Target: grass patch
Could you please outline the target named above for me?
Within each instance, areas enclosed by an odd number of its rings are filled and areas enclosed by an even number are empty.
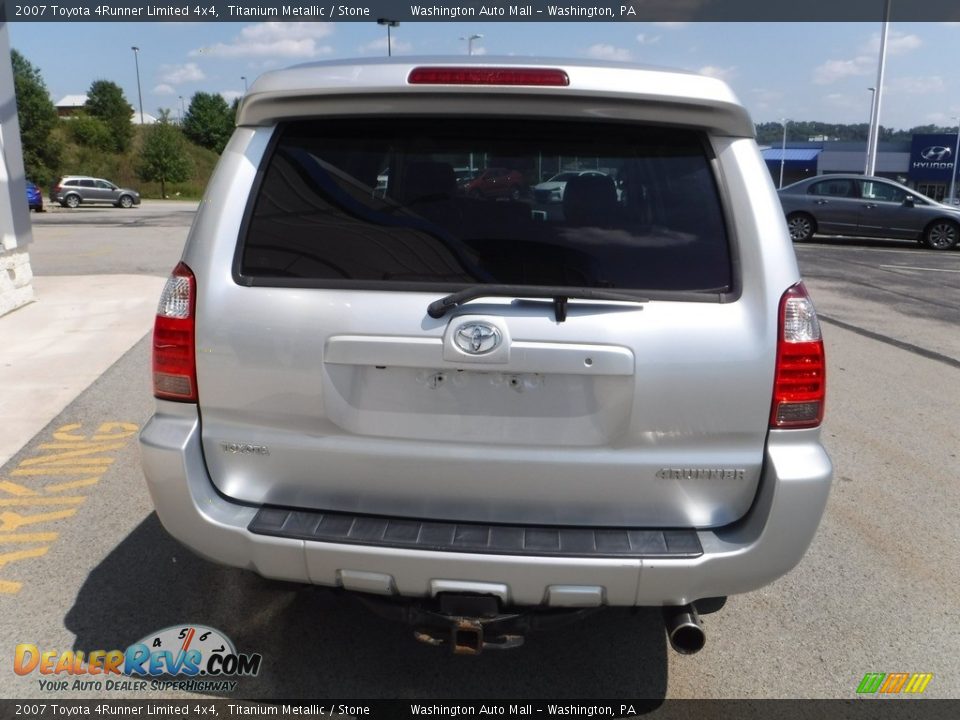
[[[72,140],[64,126],[70,120],[64,120],[56,131],[56,138],[64,147],[59,175],[86,175],[104,178],[120,186],[138,190],[144,199],[160,199],[160,184],[156,182],[141,182],[136,173],[139,151],[142,145],[144,128],[136,127],[131,149],[125,153],[108,152],[80,145]],[[200,199],[219,158],[214,152],[185,141],[188,153],[193,165],[192,177],[182,183],[166,183],[167,199]]]

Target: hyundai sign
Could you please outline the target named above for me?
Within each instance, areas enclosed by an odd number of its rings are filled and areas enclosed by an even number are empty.
[[[927,134],[913,136],[911,145],[910,162],[908,174],[911,180],[918,181],[928,181],[950,183],[952,176],[955,160],[956,134]]]

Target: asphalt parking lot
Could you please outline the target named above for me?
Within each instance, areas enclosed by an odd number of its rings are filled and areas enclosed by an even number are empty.
[[[120,648],[173,624],[196,623],[222,630],[242,651],[262,653],[265,663],[259,676],[242,679],[233,696],[251,698],[527,697],[532,698],[853,698],[865,672],[933,673],[925,697],[960,698],[960,517],[960,485],[955,481],[960,424],[960,251],[936,253],[905,243],[860,243],[818,238],[796,248],[801,268],[823,319],[828,358],[828,410],[823,432],[837,475],[822,527],[803,562],[787,576],[758,592],[731,598],[722,611],[705,617],[707,647],[696,656],[679,656],[668,648],[657,611],[603,610],[572,626],[535,635],[520,650],[459,658],[413,642],[409,629],[373,615],[348,596],[324,589],[271,583],[244,571],[214,566],[186,551],[166,535],[153,513],[138,464],[135,433],[151,413],[148,340],[142,339],[0,469],[0,575],[0,645],[8,655],[19,642],[45,648],[84,650]],[[137,210],[87,209],[33,215],[32,265],[39,276],[134,274],[163,277],[175,263],[196,204],[146,204]],[[0,697],[130,697],[123,691],[43,691],[36,676],[16,676],[0,673]],[[52,452],[79,451],[85,462],[56,463]],[[29,534],[29,541],[11,541],[14,531]],[[181,692],[157,691],[152,695],[182,697]]]
[[[916,243],[817,237],[813,242],[795,245],[804,278],[813,292],[818,311],[828,323],[884,340],[926,357],[948,362],[960,360],[960,334],[956,331],[960,315],[960,250],[938,252],[920,249]]]

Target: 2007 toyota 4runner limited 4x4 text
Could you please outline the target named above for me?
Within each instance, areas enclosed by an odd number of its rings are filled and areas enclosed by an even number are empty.
[[[181,258],[162,295],[154,332],[153,377],[157,411],[141,433],[143,467],[159,518],[172,535],[205,558],[277,579],[345,588],[414,623],[418,639],[465,653],[517,645],[530,629],[601,606],[662,606],[670,641],[680,652],[696,652],[705,642],[698,610],[715,609],[725,596],[761,588],[797,565],[815,534],[827,499],[833,469],[819,438],[826,388],[821,328],[801,279],[776,193],[757,148],[751,119],[724,83],[700,75],[611,64],[487,57],[475,59],[386,59],[312,64],[264,74],[244,97],[233,136],[210,183]],[[503,169],[512,184],[502,192],[465,192],[454,168]],[[541,198],[531,188],[568,170],[561,198]]]

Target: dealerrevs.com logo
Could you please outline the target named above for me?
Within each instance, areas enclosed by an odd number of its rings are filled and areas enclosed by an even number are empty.
[[[252,677],[259,673],[263,657],[259,654],[238,653],[232,641],[217,629],[199,625],[173,626],[147,636],[123,650],[64,651],[42,650],[33,644],[18,644],[15,649],[14,670],[20,676],[38,675],[39,689],[47,691],[83,690],[143,691],[147,689],[178,689],[190,691],[233,691],[237,685],[236,677]]]

